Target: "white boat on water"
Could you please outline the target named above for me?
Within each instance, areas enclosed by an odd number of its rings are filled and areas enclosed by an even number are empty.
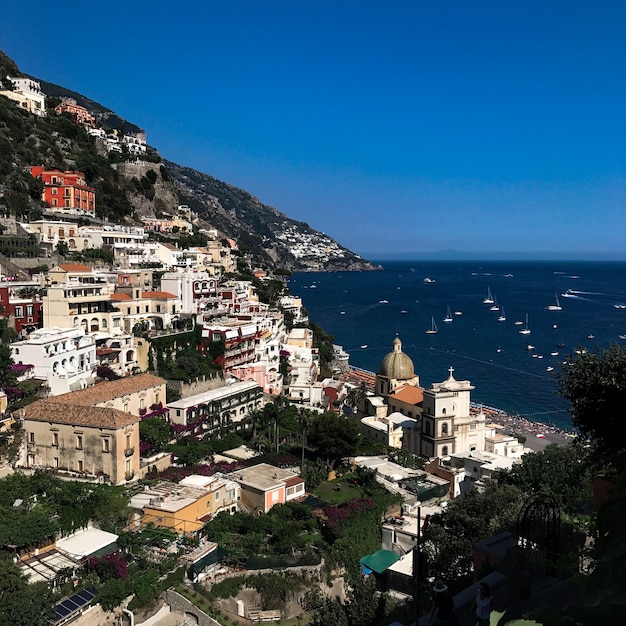
[[[559,354],[559,352],[557,351],[553,351],[549,354],[551,354],[551,356],[558,356]]]
[[[500,315],[498,316],[497,321],[502,322],[506,321],[506,317],[505,314],[504,309],[502,306],[500,309]]]
[[[613,304],[614,308],[622,310],[626,309],[626,304],[623,304],[619,303],[617,304]]]
[[[433,316],[431,321],[431,325],[430,329],[426,330],[425,333],[428,334],[437,334],[438,332],[438,330]]]
[[[435,280],[429,277],[425,277],[423,280],[423,283],[428,284],[432,284],[436,282]]]
[[[501,353],[502,349],[499,345],[498,348],[496,350],[497,353]]]
[[[525,327],[517,332],[520,334],[525,335],[531,334],[531,330],[528,327],[528,314],[526,314],[526,320]]]
[[[619,337],[620,340],[626,340],[626,334],[620,334]]]
[[[516,325],[523,325],[523,321],[519,320],[518,320],[513,323]]]
[[[495,296],[494,298],[494,302],[490,308],[490,311],[499,311],[500,309],[500,307],[497,302],[497,298]]]
[[[444,322],[452,322],[453,320],[453,319],[450,308],[448,305],[446,315],[443,319]]]
[[[484,304],[494,304],[494,299],[489,287],[488,288],[488,292],[487,296],[483,301]]]
[[[555,303],[547,306],[547,310],[552,311],[561,311],[562,309],[558,297],[558,295],[555,291]]]
[[[550,372],[554,370],[554,367],[552,366],[548,366],[546,369],[547,372]]]
[[[463,314],[462,311],[458,310],[456,310],[455,312],[454,310],[454,315],[457,316],[461,316]]]
[[[360,346],[362,350],[363,349],[366,349],[368,346],[368,344],[364,344]]]

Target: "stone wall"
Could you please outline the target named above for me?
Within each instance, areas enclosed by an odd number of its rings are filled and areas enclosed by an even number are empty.
[[[178,381],[168,380],[167,386],[170,387],[180,393],[181,399],[186,398],[222,387],[224,385],[224,381],[221,376],[217,376],[213,377],[202,377],[191,383],[186,383],[182,381]]]
[[[169,589],[164,592],[164,596],[172,611],[194,615],[197,618],[199,626],[220,626],[219,622],[209,616],[180,594],[170,589]]]

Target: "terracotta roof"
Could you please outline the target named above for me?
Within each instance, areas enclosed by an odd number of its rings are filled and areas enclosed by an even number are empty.
[[[58,266],[67,272],[82,272],[91,273],[91,268],[86,265],[78,263],[63,263]]]
[[[25,407],[25,415],[23,419],[53,423],[118,429],[139,422],[141,418],[115,409],[89,406],[77,406],[65,403],[55,402],[58,397],[37,401]]]
[[[147,373],[126,377],[117,380],[100,383],[92,387],[64,394],[47,399],[57,403],[85,406],[92,406],[119,397],[166,383],[165,379]]]
[[[167,292],[159,291],[153,291],[149,292],[142,292],[142,298],[147,299],[177,299],[177,296]]]
[[[289,487],[297,485],[305,482],[305,481],[302,477],[298,476],[293,476],[295,477],[288,478],[284,481],[286,486]]]
[[[115,293],[111,294],[110,299],[113,300],[119,301],[124,300],[132,300],[132,299],[129,295],[125,293],[119,292],[120,293]]]
[[[392,395],[391,393],[390,398],[400,400],[400,401],[415,405],[423,402],[423,388],[407,385],[397,389]]]

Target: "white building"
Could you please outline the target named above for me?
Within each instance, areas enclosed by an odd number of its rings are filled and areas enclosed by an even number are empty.
[[[32,106],[29,108],[30,112],[42,117],[46,115],[46,110],[45,103],[46,97],[39,82],[27,77],[9,78],[14,87],[12,93],[25,99],[32,103]],[[7,95],[5,91],[2,95]]]
[[[255,410],[262,408],[265,403],[262,390],[255,381],[245,381],[226,385],[192,396],[168,403],[169,419],[170,423],[186,427],[194,426],[194,432],[198,434],[216,429],[222,426],[239,423]]]
[[[54,396],[84,388],[93,384],[95,380],[96,356],[96,348],[94,338],[85,334],[83,328],[47,328],[33,331],[28,339],[11,344],[12,357],[15,363],[33,365],[35,378],[47,381],[50,391],[50,395]]]

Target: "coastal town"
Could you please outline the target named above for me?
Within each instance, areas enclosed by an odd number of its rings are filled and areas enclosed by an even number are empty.
[[[389,331],[389,350],[374,373],[350,366],[350,355],[309,317],[301,297],[289,291],[287,269],[261,264],[244,245],[203,221],[189,205],[174,203],[155,215],[117,222],[98,218],[98,194],[83,171],[31,163],[27,171],[43,215],[28,221],[6,210],[1,218],[3,247],[0,269],[0,554],[15,579],[12,622],[53,625],[132,624],[151,626],[275,623],[360,626],[428,624],[432,589],[453,589],[458,624],[475,624],[470,609],[481,585],[488,584],[511,621],[539,609],[551,593],[553,610],[566,610],[577,592],[573,577],[591,572],[583,555],[592,501],[596,511],[610,491],[592,493],[588,446],[570,446],[576,436],[472,401],[473,382],[459,378],[452,366],[433,382],[422,381],[402,338]],[[91,112],[69,97],[53,108],[89,134],[102,150],[125,155],[113,168],[130,166],[152,172],[144,133],[118,134],[100,127]],[[345,250],[321,234],[285,227],[277,235],[310,270],[323,269],[328,260],[342,258]],[[45,94],[33,79],[12,78],[13,88],[0,92],[26,115],[46,115]],[[555,529],[561,513],[571,525],[563,542]],[[0,205],[9,192],[0,184]]]

